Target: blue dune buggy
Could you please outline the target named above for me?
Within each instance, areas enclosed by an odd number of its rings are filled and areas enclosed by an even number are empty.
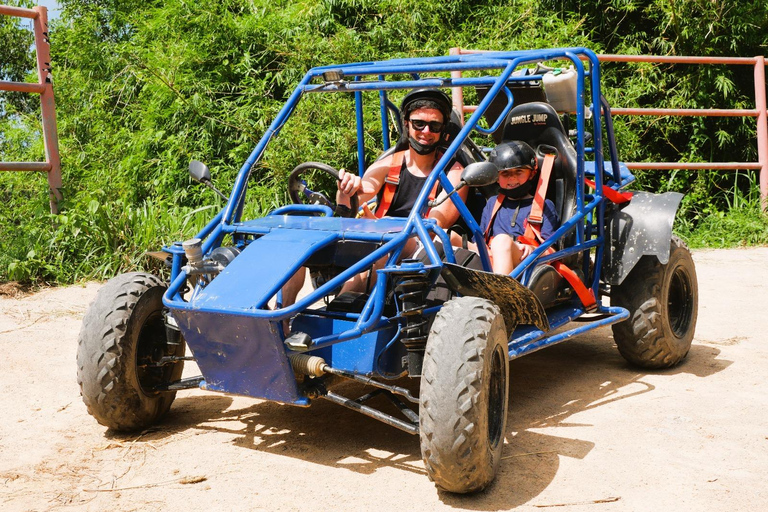
[[[84,319],[78,347],[78,379],[87,409],[101,424],[118,431],[141,429],[157,422],[169,409],[178,389],[197,388],[304,406],[323,398],[419,436],[427,473],[439,488],[460,493],[478,491],[492,482],[501,457],[508,406],[508,361],[603,326],[611,325],[619,351],[629,362],[652,369],[677,365],[690,349],[697,316],[697,280],[691,254],[671,232],[681,195],[625,191],[634,178],[618,158],[609,106],[600,91],[600,67],[595,54],[583,47],[383,61],[314,68],[307,73],[240,170],[224,209],[193,239],[166,246],[160,256],[170,267],[170,282],[146,273],[123,274],[105,284]],[[324,162],[303,162],[290,174],[289,187],[294,204],[283,206],[261,218],[247,219],[243,214],[249,183],[269,145],[282,143],[279,133],[301,99],[340,94],[352,98],[360,173],[371,160],[363,145],[366,131],[382,131],[382,152],[390,151],[390,127],[400,127],[394,99],[408,90],[424,87],[449,89],[480,101],[468,119],[457,111],[449,124],[450,138],[408,218],[351,218],[334,216],[333,202],[303,179],[308,172],[338,173]],[[524,139],[544,158],[555,155],[545,187],[561,218],[561,226],[508,276],[492,274],[488,250],[480,242],[477,255],[452,246],[449,234],[424,215],[431,204],[427,194],[438,180],[447,194],[455,190],[445,173],[458,160],[464,167],[461,186],[471,187],[468,200],[449,194],[461,216],[463,235],[482,241],[477,210],[492,196],[497,169],[485,157],[495,143]],[[309,272],[315,289],[289,306],[281,307],[281,291],[296,273]],[[387,261],[366,293],[339,293],[345,281],[368,270],[382,257]],[[373,391],[355,399],[340,395],[334,384],[351,380],[365,383]],[[189,167],[193,177],[213,188],[207,167],[196,161]],[[406,242],[413,237],[421,243],[421,257],[401,257]],[[203,375],[182,380],[183,361],[194,360]],[[557,81],[561,73],[571,75],[564,107]],[[394,408],[373,407],[369,399],[384,396]],[[364,100],[376,105],[366,121]],[[557,62],[568,68],[546,68]]]

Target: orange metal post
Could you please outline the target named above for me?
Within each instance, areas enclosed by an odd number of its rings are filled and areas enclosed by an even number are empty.
[[[34,21],[37,62],[39,84],[44,87],[41,98],[42,122],[46,159],[50,166],[48,173],[49,195],[50,208],[52,213],[58,213],[58,203],[62,200],[61,190],[62,186],[60,157],[58,147],[58,138],[50,59],[50,48],[48,34],[48,28],[47,7],[37,6],[33,9],[38,15]]]
[[[59,212],[59,202],[62,198],[61,191],[62,185],[60,157],[58,147],[58,138],[55,113],[55,105],[52,82],[48,28],[47,7],[37,6],[32,9],[0,5],[0,15],[27,18],[33,20],[36,53],[37,59],[38,83],[0,81],[0,90],[9,91],[40,94],[41,99],[42,122],[44,143],[46,155],[46,162],[0,162],[0,171],[37,171],[46,172],[49,186],[49,200],[51,212],[55,214]]]
[[[755,94],[756,110],[758,111],[757,126],[758,157],[761,168],[760,173],[760,182],[761,204],[764,211],[768,210],[768,119],[766,99],[765,60],[763,56],[756,56],[755,61],[754,77],[755,85]]]

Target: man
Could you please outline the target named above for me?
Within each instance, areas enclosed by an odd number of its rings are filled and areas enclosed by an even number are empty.
[[[336,201],[342,208],[349,209],[351,196],[357,195],[367,217],[408,217],[425,182],[442,155],[442,150],[447,142],[446,126],[450,119],[452,104],[450,98],[438,89],[426,88],[413,90],[404,99],[401,106],[403,125],[402,135],[395,152],[377,161],[368,168],[362,178],[353,173],[340,171]],[[452,201],[446,201],[429,211],[427,216],[434,219],[443,230],[451,227],[460,216]],[[363,291],[375,282],[375,270],[385,265],[386,257],[374,264],[372,271],[357,275],[348,281],[340,291]],[[283,307],[293,304],[304,282],[304,272],[302,268],[283,288]],[[463,167],[455,162],[446,173],[454,187],[459,183]],[[403,251],[403,258],[415,252],[416,244],[412,238]],[[374,196],[378,197],[375,213],[371,213],[366,204]],[[441,190],[439,183],[429,195],[433,199]],[[457,192],[462,199],[466,199],[468,191],[466,187]]]
[[[447,135],[444,131],[449,120],[452,106],[449,97],[439,89],[418,89],[410,93],[404,98],[401,109],[403,124],[403,133],[396,147],[408,146],[403,150],[394,152],[371,165],[362,178],[352,173],[341,171],[338,185],[337,204],[349,207],[349,197],[357,193],[361,205],[378,195],[376,217],[405,217],[409,215],[421,188],[443,153],[439,149],[447,140]],[[434,218],[443,229],[450,228],[460,215],[452,202],[446,201],[429,212],[428,217]],[[455,163],[447,172],[449,180],[455,185],[459,183],[462,167],[459,163]],[[463,189],[458,194],[465,200],[468,189]],[[432,190],[429,196],[434,199],[438,190]]]

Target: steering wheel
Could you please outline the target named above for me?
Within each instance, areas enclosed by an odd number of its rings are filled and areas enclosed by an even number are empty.
[[[328,165],[318,162],[304,162],[295,167],[289,175],[288,186],[289,195],[294,204],[319,204],[327,206],[335,210],[336,206],[334,202],[330,200],[328,196],[321,192],[308,189],[305,183],[300,179],[303,173],[311,169],[316,169],[331,175],[334,179],[339,180],[339,172],[334,168]],[[350,197],[350,205],[351,215],[357,214],[359,203],[357,196],[355,195]]]

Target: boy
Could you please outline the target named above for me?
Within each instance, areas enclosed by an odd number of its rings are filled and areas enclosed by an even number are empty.
[[[538,180],[538,166],[534,150],[526,143],[520,140],[500,144],[492,151],[489,160],[499,166],[499,179],[500,193],[497,198],[490,199],[484,209],[480,225],[491,256],[493,272],[503,274],[510,274],[519,263],[533,251],[534,247],[517,241],[520,236],[524,234],[527,220],[531,212],[535,190]],[[547,199],[543,207],[541,231],[542,239],[548,238],[558,228],[559,222],[553,202]]]

